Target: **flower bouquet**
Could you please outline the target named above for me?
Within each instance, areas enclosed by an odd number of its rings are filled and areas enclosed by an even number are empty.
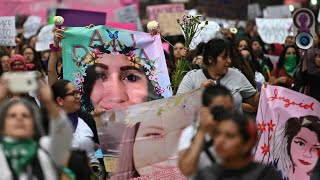
[[[201,15],[194,16],[188,15],[184,15],[181,19],[177,19],[177,22],[180,26],[184,35],[185,41],[185,48],[189,49],[191,43],[194,38],[199,35],[200,31],[208,24],[207,20],[204,25],[200,26],[201,23],[200,20]],[[181,82],[184,76],[187,72],[189,68],[188,62],[186,57],[181,57],[178,61],[176,65],[176,68],[173,73],[172,78],[172,82],[173,92],[176,93]]]

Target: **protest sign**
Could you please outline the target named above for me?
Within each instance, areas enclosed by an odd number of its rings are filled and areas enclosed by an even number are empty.
[[[64,26],[79,27],[83,27],[87,26],[91,24],[98,25],[105,25],[106,19],[107,14],[102,12],[86,11],[82,10],[66,9],[56,9],[56,15],[58,16],[62,16],[64,19],[64,23],[61,25]]]
[[[248,19],[255,19],[257,17],[262,16],[262,14],[259,3],[255,3],[251,4],[248,4]]]
[[[68,27],[63,33],[65,37],[62,41],[63,67],[64,79],[68,79],[75,84],[80,92],[83,93],[82,100],[83,107],[88,111],[92,111],[96,107],[101,107],[107,109],[111,109],[130,105],[171,96],[170,82],[160,36],[152,36],[148,33],[131,31],[113,28],[105,26],[95,26],[89,29],[84,27]],[[96,67],[102,67],[98,74],[95,70]],[[111,79],[110,74],[114,74]],[[108,83],[103,83],[106,79]]]
[[[205,27],[205,22],[201,22],[200,26],[199,24],[199,29],[204,26],[204,27],[195,37],[190,44],[190,49],[195,50],[197,46],[199,43],[204,42],[206,43],[211,39],[218,37],[217,34],[217,33],[220,29],[220,27],[217,23],[212,21],[208,21],[208,23]]]
[[[139,15],[137,9],[136,5],[134,4],[132,5],[127,6],[117,9],[115,12],[116,21],[119,22],[128,23],[132,23],[136,24],[137,29],[138,31],[142,31],[143,30],[142,27]]]
[[[38,36],[35,46],[36,51],[43,51],[51,49],[49,47],[50,44],[54,43],[54,37],[53,30],[54,26],[52,23],[51,25],[47,25],[43,27],[42,28],[39,33]]]
[[[276,5],[274,6],[270,6],[266,7],[263,11],[264,18],[287,18],[291,17],[291,13],[289,9],[289,6],[287,5]]]
[[[111,26],[110,27],[122,29],[136,31],[137,29],[137,25],[133,23],[128,23],[112,22],[107,22],[107,26]]]
[[[38,30],[39,30],[41,23],[41,17],[35,16],[29,16],[27,20],[26,21],[23,26],[24,32],[24,38],[28,39],[33,36],[36,35]]]
[[[258,132],[258,144],[255,150],[255,159],[266,164],[272,164],[282,173],[283,179],[308,179],[310,178],[309,174],[314,167],[318,159],[317,152],[320,147],[320,103],[315,99],[300,93],[282,87],[269,85],[262,88],[258,110],[257,120]]]
[[[197,91],[167,98],[139,104],[116,110],[108,111],[102,116],[101,123],[96,123],[102,125],[97,127],[100,141],[100,145],[105,156],[110,156],[115,157],[106,163],[113,165],[114,169],[110,169],[113,175],[110,179],[187,179],[180,172],[177,166],[178,150],[178,143],[182,130],[187,127],[196,123],[197,119],[197,113],[201,105],[201,98],[202,90]]]
[[[259,34],[264,43],[270,44],[275,43],[277,43],[284,44],[286,37],[293,34],[292,28],[293,24],[292,18],[288,18],[270,19],[260,18],[256,18],[256,22]]]
[[[56,5],[56,0],[6,0],[0,0],[0,7],[1,11],[0,12],[0,16],[14,16],[19,14],[22,15],[32,15],[36,16],[41,17],[41,24],[45,24],[47,20],[47,8]]]
[[[158,17],[158,21],[160,26],[160,33],[164,36],[171,36],[182,35],[182,31],[178,23],[177,24],[177,19],[181,19],[186,13],[182,12],[177,12],[179,13],[160,13]]]
[[[129,5],[135,4],[138,10],[139,4],[139,0],[91,0],[89,4],[87,0],[63,0],[60,6],[65,8],[83,10],[87,11],[102,12],[107,14],[107,18],[109,22],[114,22],[116,21],[115,16],[115,10]]]
[[[185,10],[184,4],[163,4],[161,5],[157,5],[147,6],[146,11],[147,9],[147,16],[149,21],[156,20],[154,21],[158,21],[158,17],[160,13],[171,13],[184,12]]]
[[[15,17],[13,16],[8,16],[6,17],[0,17],[0,45],[3,46],[14,46],[16,45],[15,40],[16,32],[15,21]]]

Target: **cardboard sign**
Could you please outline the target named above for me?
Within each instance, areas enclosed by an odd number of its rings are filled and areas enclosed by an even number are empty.
[[[24,30],[24,38],[28,39],[33,36],[36,35],[36,34],[40,27],[41,23],[41,17],[35,16],[29,16],[27,20],[26,21],[23,26]]]
[[[54,26],[52,23],[51,25],[47,25],[42,28],[39,33],[38,36],[35,46],[36,51],[43,51],[51,49],[49,47],[50,43],[51,45],[54,41],[54,37],[53,30]]]
[[[154,20],[158,21],[158,17],[160,13],[169,13],[184,12],[185,10],[184,4],[165,4],[161,5],[157,5],[147,6],[147,16],[149,20],[150,21]]]
[[[86,11],[82,10],[64,9],[58,9],[56,10],[56,14],[57,16],[61,16],[65,19],[64,20],[63,26],[78,27],[83,27],[87,26],[91,24],[98,25],[105,25],[106,19],[107,14],[102,12]]]
[[[183,12],[179,12],[175,13],[160,13],[158,17],[159,27],[160,25],[160,31],[163,36],[171,36],[182,35],[182,31],[179,24],[177,23],[177,19],[181,19],[185,13]]]
[[[263,41],[264,42],[268,44],[277,43],[284,44],[286,36],[293,35],[292,28],[293,23],[292,18],[286,18],[272,19],[260,18],[256,18],[256,25],[257,23],[258,32],[260,36]]]
[[[269,85],[262,88],[256,121],[258,130],[258,143],[255,149],[255,160],[262,163],[274,165],[282,174],[282,179],[286,179],[290,180],[295,179],[311,179],[309,174],[313,169],[318,159],[317,153],[320,145],[320,110],[320,103],[315,99],[300,93],[278,86],[273,86]],[[294,172],[291,168],[294,167]]]
[[[15,40],[16,32],[15,21],[15,17],[13,16],[9,16],[5,17],[0,17],[0,46],[14,46],[16,45]]]
[[[127,23],[131,23],[136,24],[137,29],[138,31],[142,31],[143,30],[142,27],[139,15],[137,11],[137,8],[135,4],[127,6],[117,9],[115,12],[116,21],[118,22]]]

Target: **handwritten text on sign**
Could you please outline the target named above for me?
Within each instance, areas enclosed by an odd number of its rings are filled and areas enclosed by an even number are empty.
[[[0,46],[13,46],[17,45],[15,43],[16,30],[15,25],[15,17],[13,16],[10,16],[6,17],[0,17]]]
[[[158,17],[160,13],[169,13],[184,12],[185,10],[184,4],[161,4],[163,5],[159,5],[147,6],[147,14],[149,21],[154,20],[158,21]]]

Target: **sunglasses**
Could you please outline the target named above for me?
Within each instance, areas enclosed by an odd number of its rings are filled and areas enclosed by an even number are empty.
[[[76,97],[81,94],[80,93],[78,90],[74,90],[76,91],[72,91],[71,93],[68,93],[64,95],[65,97],[68,96],[72,96]]]

